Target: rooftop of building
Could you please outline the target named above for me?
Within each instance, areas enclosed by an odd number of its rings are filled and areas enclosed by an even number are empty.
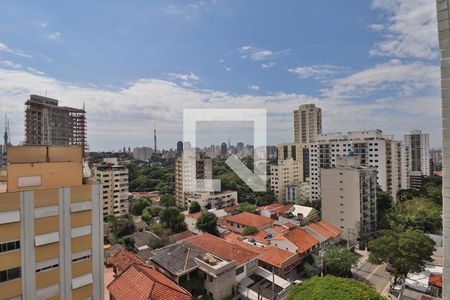
[[[92,184],[95,182],[84,175],[84,150],[82,146],[69,146],[55,145],[45,146],[25,145],[23,146],[8,146],[7,155],[7,167],[0,170],[0,192],[12,192],[26,190],[48,189],[53,188],[76,186],[86,184]]]
[[[250,227],[259,227],[273,223],[274,221],[273,219],[267,218],[262,216],[247,212],[243,212],[243,213],[238,214],[228,217],[225,219],[227,222],[231,222],[239,224]]]
[[[195,257],[199,257],[206,252],[181,243],[177,243],[170,245],[152,251],[153,255],[151,259],[153,262],[162,267],[168,271],[172,274],[178,276],[190,271],[198,267],[198,265],[195,260]]]
[[[115,268],[117,274],[120,274],[131,265],[135,263],[139,264],[143,264],[146,262],[139,257],[135,254],[125,249],[121,249],[111,255],[111,260],[112,264]]]
[[[309,228],[311,228],[310,229],[326,239],[333,238],[335,238],[342,234],[342,230],[333,225],[327,221],[325,220],[321,220],[321,221],[313,223],[311,223],[304,227]]]
[[[257,258],[259,254],[253,251],[247,249],[241,246],[230,243],[221,238],[207,233],[202,233],[204,234],[196,236],[183,240],[181,243],[195,246],[221,258],[230,261],[235,261],[236,265],[239,266],[252,260]]]
[[[320,241],[312,235],[310,234],[305,230],[301,228],[297,228],[278,236],[272,239],[276,240],[284,238],[288,240],[292,243],[298,248],[298,252],[300,253],[304,253],[308,250],[312,248],[316,245],[320,243]]]
[[[133,299],[136,300],[146,300],[150,299],[155,300],[187,300],[192,298],[192,295],[186,290],[173,282],[162,274],[150,267],[139,264],[132,264],[120,275],[113,280],[107,287],[110,292],[112,297],[117,300]]]

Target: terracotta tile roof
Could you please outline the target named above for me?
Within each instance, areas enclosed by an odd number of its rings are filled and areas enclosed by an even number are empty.
[[[268,240],[266,238],[268,237],[268,233],[265,231],[261,230],[254,234],[247,237],[254,238],[256,241],[267,244],[268,242]]]
[[[263,248],[255,245],[250,244],[241,240],[246,238],[236,233],[230,233],[223,237],[228,241],[237,244],[243,247],[251,250],[260,254],[259,260],[278,268],[282,268],[282,264],[293,257],[298,256],[298,253],[292,253],[288,251],[269,245]]]
[[[225,212],[230,213],[236,209],[239,208],[240,205],[236,204],[238,205],[235,205],[224,208],[223,209]]]
[[[420,300],[434,300],[432,298],[428,296],[422,295]]]
[[[112,282],[107,287],[114,299],[119,300],[133,299],[134,300],[146,300],[150,299],[155,300],[187,300],[192,299],[191,293],[176,284],[154,269],[153,268],[138,264],[132,264],[120,275]]]
[[[196,213],[190,214],[188,214],[187,217],[197,220],[201,215],[202,213],[201,211]]]
[[[336,238],[338,236],[343,232],[339,229],[325,220],[321,220],[321,221],[307,225],[310,228],[326,239],[332,238]]]
[[[142,264],[146,263],[142,259],[133,253],[125,249],[121,249],[115,253],[111,256],[111,260],[112,264],[116,269],[116,273],[119,274],[121,273],[131,265],[135,263]]]
[[[169,239],[169,243],[174,243],[178,241],[182,240],[186,238],[194,236],[194,233],[193,233],[189,231],[186,231],[182,232],[169,236],[168,241]]]
[[[292,229],[298,226],[292,223],[288,222],[282,225],[283,226],[289,229]]]
[[[443,288],[442,287],[442,275],[438,274],[430,274],[429,281],[428,280],[429,285],[433,285],[434,286]]]
[[[273,226],[268,229],[269,230],[273,231],[279,234],[281,234],[285,233],[289,231],[287,227],[281,226]]]
[[[293,204],[285,204],[277,203],[277,202],[266,206],[260,207],[258,209],[259,211],[263,210],[267,210],[268,211],[272,214],[281,214],[285,212],[286,212],[293,207]]]
[[[241,246],[228,242],[223,239],[207,233],[203,233],[202,235],[195,236],[184,240],[180,243],[186,244],[190,244],[200,248],[223,259],[230,261],[235,260],[237,267],[249,261],[258,257],[258,253],[249,250]]]
[[[240,224],[245,226],[249,226],[260,227],[274,222],[274,220],[254,214],[246,212],[238,214],[229,217],[225,219],[228,222],[232,222]]]
[[[297,246],[299,250],[298,251],[299,253],[303,253],[307,251],[307,250],[320,243],[320,241],[318,240],[310,234],[303,229],[299,228],[297,228],[284,234],[283,235],[283,236]]]

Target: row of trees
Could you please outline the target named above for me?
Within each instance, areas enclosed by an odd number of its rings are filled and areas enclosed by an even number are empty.
[[[151,191],[156,190],[163,194],[174,194],[175,171],[173,163],[171,164],[164,164],[156,166],[139,165],[135,163],[131,163],[127,165],[129,173],[129,191]]]
[[[376,233],[378,237],[368,243],[368,247],[371,252],[369,257],[369,261],[376,264],[387,263],[387,271],[393,274],[395,283],[401,278],[405,278],[409,272],[422,272],[427,261],[432,261],[431,257],[435,248],[435,243],[426,233],[439,233],[442,229],[442,181],[440,177],[434,176],[427,179],[427,181],[420,190],[409,189],[400,191],[397,196],[397,203],[393,204],[392,199],[388,192],[378,191],[377,196],[378,203],[377,207],[379,219],[379,225],[380,231]]]

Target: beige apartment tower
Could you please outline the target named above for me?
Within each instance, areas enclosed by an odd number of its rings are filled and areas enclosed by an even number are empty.
[[[271,188],[278,201],[283,202],[286,200],[286,188],[291,185],[295,185],[305,181],[309,176],[309,149],[299,142],[298,144],[291,143],[287,144],[280,144],[277,146],[278,150],[278,160],[277,165],[270,166],[270,180]]]
[[[188,197],[194,195],[194,192],[191,192],[196,190],[196,179],[212,179],[212,159],[200,159],[198,155],[195,155],[195,159],[183,159],[183,156],[187,154],[186,150],[181,156],[176,159],[175,166],[175,194],[177,205],[184,208],[188,208]],[[185,191],[184,187],[188,187],[189,192]]]
[[[100,196],[100,187],[90,180],[83,178],[83,146],[72,147],[68,146],[22,146],[9,148],[7,170],[2,170],[0,188],[0,299],[103,299],[103,243],[102,202]]]
[[[368,235],[372,233],[376,230],[377,222],[376,197],[377,173],[376,169],[372,167],[365,167],[361,165],[361,157],[358,155],[348,155],[337,158],[335,167],[322,170],[321,182],[322,190],[322,200],[321,204],[322,214],[322,218],[342,230],[342,237],[347,240],[355,242],[360,234]]]
[[[128,167],[118,164],[117,158],[105,158],[101,164],[94,165],[93,170],[93,178],[103,187],[102,191],[103,205],[103,216],[110,214],[117,216],[122,216],[128,213],[129,202],[128,201],[128,189],[129,185],[128,178]]]
[[[322,133],[322,113],[321,109],[317,107],[313,104],[306,104],[299,106],[298,110],[294,110],[294,143],[299,143],[308,145],[314,140],[316,136]]]
[[[449,0],[436,0],[437,10],[438,32],[440,52],[441,78],[442,115],[442,155],[443,177],[443,228],[444,250],[443,292],[443,299],[450,299],[450,5]]]

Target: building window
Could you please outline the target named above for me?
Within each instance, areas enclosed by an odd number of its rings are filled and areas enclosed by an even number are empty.
[[[21,267],[16,267],[18,268],[7,269],[9,270],[0,271],[0,282],[3,282],[15,279],[20,278],[21,274]]]
[[[237,269],[236,270],[236,275],[238,275],[244,272],[244,266],[242,266]]]
[[[18,241],[13,241],[2,243],[0,245],[0,253],[5,252],[11,251],[15,250],[20,249],[20,240],[16,240]]]

